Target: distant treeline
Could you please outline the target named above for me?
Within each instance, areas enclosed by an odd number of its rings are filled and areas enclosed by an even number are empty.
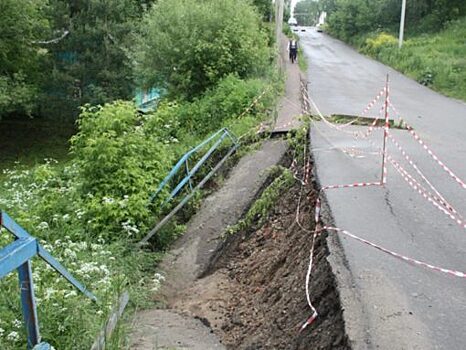
[[[326,11],[328,15],[327,20],[331,33],[347,41],[356,35],[373,31],[394,31],[399,24],[401,11],[401,0],[303,0],[297,4],[295,10],[296,16],[300,24],[310,25],[315,24],[316,19],[321,11]],[[406,30],[412,34],[436,32],[444,28],[448,22],[462,17],[466,15],[466,0],[408,0],[406,12]]]

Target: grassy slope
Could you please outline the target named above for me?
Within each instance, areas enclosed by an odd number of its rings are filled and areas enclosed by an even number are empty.
[[[359,46],[362,51],[369,54],[384,63],[389,65],[422,83],[448,96],[466,101],[466,18],[451,23],[442,31],[434,34],[409,37],[405,42],[403,47],[400,51],[395,43],[387,43],[368,51],[365,45]]]

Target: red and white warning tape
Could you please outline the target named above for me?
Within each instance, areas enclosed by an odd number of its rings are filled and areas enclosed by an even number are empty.
[[[268,91],[270,88],[271,87],[266,87],[263,92],[254,99],[249,106],[245,108],[245,110],[236,118],[240,119],[241,118],[249,112],[264,96]]]
[[[363,182],[347,184],[333,185],[328,185],[321,188],[321,192],[325,190],[332,189],[352,188],[361,187],[377,186],[381,186],[382,185],[380,181],[376,182]]]
[[[385,111],[385,118],[383,148],[380,152],[383,156],[381,181],[377,182],[362,182],[350,184],[336,185],[329,185],[322,187],[318,194],[315,206],[315,229],[312,236],[312,241],[308,268],[306,276],[306,298],[309,306],[312,312],[312,316],[301,326],[301,331],[311,324],[317,318],[318,314],[316,309],[312,304],[309,291],[309,284],[313,266],[315,242],[319,233],[323,231],[331,231],[342,234],[406,262],[455,277],[466,278],[466,273],[436,266],[395,252],[353,234],[348,231],[339,228],[326,226],[319,228],[321,206],[320,195],[324,190],[376,186],[382,186],[386,183],[387,177],[387,162],[390,162],[394,168],[410,186],[441,211],[455,221],[457,224],[466,229],[466,222],[454,207],[446,201],[444,197],[432,184],[411,159],[398,142],[389,131],[389,108],[399,115],[396,111],[389,99],[389,95],[388,78],[385,90],[378,95],[377,101],[381,96],[381,94],[386,93],[384,105],[379,112]],[[388,138],[392,141],[407,161],[432,190],[434,194],[430,192],[422,185],[394,159],[388,154],[387,149]],[[431,150],[405,121],[400,116],[400,119],[407,127],[410,133],[427,152],[461,187],[466,188],[466,183],[453,173]],[[324,117],[313,100],[309,98],[309,101],[325,123],[332,128],[345,132],[341,127],[333,124]],[[372,124],[364,135],[370,135],[374,128],[377,122],[378,117]],[[372,100],[367,108],[371,107],[376,103]],[[296,217],[299,225],[299,211]],[[361,137],[359,133],[357,137]]]
[[[360,118],[365,116],[385,93],[386,91],[386,87],[385,87],[380,90],[380,92],[374,98],[364,109],[360,116],[345,124],[339,126],[341,129],[351,125],[358,121]]]
[[[401,121],[406,125],[408,131],[423,148],[436,162],[442,169],[446,172],[464,189],[466,189],[466,183],[460,178],[440,160],[434,152],[430,149],[409,124],[402,118],[393,105],[389,100],[390,107],[398,116]]]
[[[377,116],[371,117],[375,120],[368,126],[368,130],[364,133],[357,131],[352,131],[346,130],[343,128],[352,124],[357,121],[360,117],[356,118],[350,122],[342,125],[340,124],[333,123],[326,117],[322,114],[320,110],[317,106],[315,102],[309,97],[307,97],[308,104],[311,104],[321,119],[325,124],[331,128],[343,133],[351,135],[356,139],[361,139],[368,138],[374,130],[385,128],[381,127],[376,126],[376,125],[380,118],[380,116],[386,106],[381,107]],[[385,88],[381,91],[385,92]]]
[[[368,130],[364,133],[355,133],[355,138],[357,139],[361,139],[369,137],[372,133],[375,130],[383,128],[384,127],[380,127],[376,126],[377,123],[381,117],[382,114],[384,110],[385,106],[382,106],[379,111],[379,113],[375,118],[374,116],[374,120],[368,128]]]
[[[406,182],[416,191],[420,194],[428,201],[441,211],[448,216],[453,220],[461,227],[466,229],[466,223],[460,217],[448,210],[444,208],[445,203],[437,197],[432,194],[428,191],[416,180],[402,167],[396,161],[389,157],[389,159],[393,166],[399,173]]]
[[[447,274],[454,277],[466,278],[466,273],[458,271],[435,266],[431,264],[415,259],[411,258],[390,250],[367,240],[359,237],[345,230],[333,227],[323,226],[320,231],[333,231],[341,233],[356,240],[397,258],[412,264],[424,267],[428,269]]]
[[[406,160],[413,168],[422,179],[434,192],[439,199],[439,202],[448,210],[454,214],[458,215],[462,219],[461,215],[459,215],[455,208],[447,202],[447,201],[437,189],[433,185],[422,172],[405,151],[397,140],[393,136],[390,132],[389,134],[389,138],[394,144],[404,157]]]

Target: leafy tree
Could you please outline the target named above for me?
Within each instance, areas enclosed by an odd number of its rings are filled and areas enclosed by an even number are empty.
[[[364,34],[371,31],[378,30],[397,31],[400,19],[401,0],[319,0],[320,7],[329,13],[328,22],[332,33],[345,40],[349,40],[360,34]],[[442,29],[450,21],[461,17],[466,16],[466,2],[463,0],[411,0],[407,2],[406,19],[407,24],[406,29],[408,33],[427,32],[433,32]]]
[[[270,20],[270,19],[273,14],[273,9],[272,2],[269,0],[253,0],[254,7],[255,6],[256,6],[264,21],[266,21]]]
[[[36,102],[38,93],[38,86],[42,76],[40,67],[46,52],[33,43],[48,32],[48,22],[43,11],[48,3],[44,0],[1,0],[0,6],[0,116],[14,112],[31,114]]]
[[[143,14],[145,9],[149,7],[153,1],[135,0],[51,0],[51,6],[50,17],[57,32],[69,31],[69,35],[62,40],[48,47],[54,57],[51,63],[51,78],[43,88],[46,95],[43,114],[53,114],[62,113],[64,109],[69,113],[77,113],[77,107],[85,103],[100,104],[122,98],[127,100],[132,97],[134,90],[132,66],[128,53],[128,48],[133,40],[133,31]]]
[[[135,48],[136,69],[139,79],[147,86],[166,87],[171,94],[190,99],[201,94],[224,77],[232,73],[236,74],[241,78],[250,77],[262,72],[265,68],[269,58],[269,52],[267,46],[267,35],[260,28],[260,21],[255,10],[249,2],[244,0],[207,0],[203,1],[189,0],[161,0],[149,11],[141,26],[141,37]]]
[[[311,0],[304,0],[297,3],[295,9],[295,16],[297,20],[299,25],[313,25],[315,24],[320,12],[319,3],[315,1]]]

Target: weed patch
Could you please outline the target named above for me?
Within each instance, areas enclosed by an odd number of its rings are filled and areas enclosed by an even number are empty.
[[[466,17],[452,22],[443,30],[434,34],[415,35],[407,38],[401,50],[397,46],[395,36],[385,33],[375,33],[367,35],[354,42],[359,42],[358,48],[363,52],[394,68],[416,80],[420,83],[446,95],[466,101],[466,46],[464,40],[466,36]]]

